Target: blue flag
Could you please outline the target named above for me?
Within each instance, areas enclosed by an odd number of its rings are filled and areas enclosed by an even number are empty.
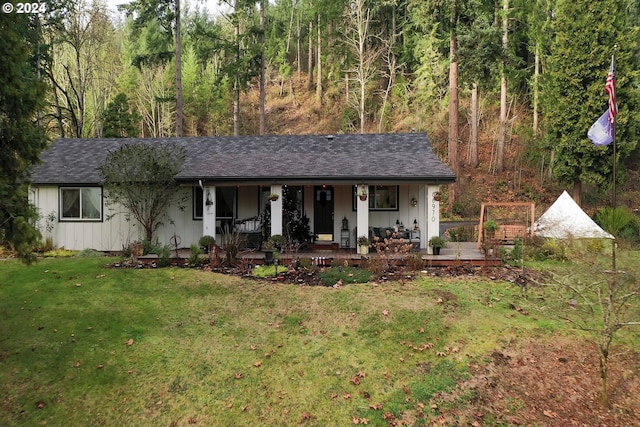
[[[608,110],[592,125],[587,134],[588,138],[596,145],[600,146],[605,145],[609,145],[613,140],[613,131],[611,122],[609,120],[609,110]]]

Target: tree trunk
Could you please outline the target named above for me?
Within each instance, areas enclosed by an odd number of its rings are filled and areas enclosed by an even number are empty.
[[[297,72],[298,82],[302,81],[301,80],[301,64],[302,56],[301,49],[302,51],[301,36],[301,30],[300,16],[299,12],[297,16],[296,33],[297,38],[296,43],[297,44],[296,48],[296,52]]]
[[[581,181],[578,179],[576,179],[573,184],[573,198],[576,203],[580,206],[581,206]]]
[[[449,164],[453,172],[458,179],[450,186],[450,196],[448,202],[449,210],[457,200],[459,191],[459,169],[457,148],[458,142],[458,111],[459,107],[458,90],[457,35],[456,31],[457,15],[457,0],[452,2],[452,9],[450,19],[451,26],[450,37],[450,74],[449,78],[450,90],[449,117],[449,135],[448,148]]]
[[[539,103],[539,87],[540,65],[540,44],[538,43],[535,50],[534,69],[533,92],[533,134],[536,138],[538,134],[538,123],[539,119],[538,115]]]
[[[345,104],[347,104],[349,103],[350,95],[350,75],[348,71],[346,71],[345,74]]]
[[[181,33],[180,0],[176,0],[175,5],[175,51],[176,71],[176,75],[175,79],[176,83],[176,136],[181,137],[184,135],[183,130],[183,109],[182,78],[181,55]]]
[[[240,87],[239,76],[236,75],[234,79],[234,94],[233,109],[234,131],[235,136],[240,136]],[[239,62],[240,60],[240,25],[239,20],[237,20],[234,31],[235,36],[236,50],[236,61]],[[234,11],[238,14],[239,6],[239,0],[235,0],[234,7]]]
[[[506,65],[506,61],[503,59],[501,66],[501,86],[500,109],[500,120],[498,142],[496,152],[496,172],[501,173],[504,169],[504,157],[507,134],[507,88]],[[503,32],[502,37],[502,46],[505,53],[508,48],[508,20],[509,0],[503,0],[503,5],[502,28]]]
[[[478,150],[479,106],[479,92],[477,83],[472,83],[471,102],[471,125],[470,140],[469,151],[468,164],[474,168],[478,166]]]
[[[260,27],[262,32],[261,41],[260,75],[259,113],[259,134],[263,136],[266,132],[265,104],[266,98],[266,67],[265,52],[266,46],[265,23],[265,0],[260,0]]]
[[[322,50],[321,27],[321,19],[320,14],[318,14],[317,21],[317,71],[316,94],[316,98],[318,103],[322,103],[323,90],[322,85],[322,61],[321,56]]]
[[[308,89],[309,91],[313,90],[314,85],[313,82],[314,54],[313,56],[313,23],[311,20],[309,23],[308,46]]]

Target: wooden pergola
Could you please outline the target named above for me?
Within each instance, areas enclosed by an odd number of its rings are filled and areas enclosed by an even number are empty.
[[[522,221],[522,225],[519,224],[515,225],[511,224],[501,225],[499,229],[496,233],[496,240],[504,242],[509,242],[513,241],[517,238],[527,236],[532,237],[534,234],[535,212],[535,203],[531,202],[497,202],[493,203],[481,203],[480,222],[478,228],[478,248],[480,248],[485,239],[484,230],[484,224],[487,219],[487,208],[492,207],[503,207],[507,208],[512,207],[519,208],[517,207],[527,208],[529,215],[529,222],[527,227],[527,221]]]

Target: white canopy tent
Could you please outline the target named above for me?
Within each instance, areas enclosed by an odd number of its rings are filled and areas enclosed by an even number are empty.
[[[571,237],[576,238],[590,238],[615,239],[615,237],[604,230],[598,225],[578,206],[570,195],[565,190],[542,216],[538,220],[535,224],[535,234],[544,237],[563,239]]]

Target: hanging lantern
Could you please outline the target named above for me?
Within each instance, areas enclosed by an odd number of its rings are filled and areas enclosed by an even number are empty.
[[[342,221],[342,230],[349,230],[349,222],[345,215]]]

